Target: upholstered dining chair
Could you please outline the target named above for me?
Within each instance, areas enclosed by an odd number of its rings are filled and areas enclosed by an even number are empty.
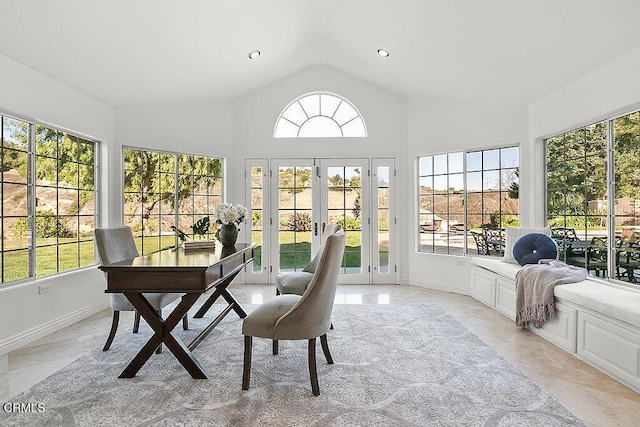
[[[312,278],[322,251],[322,246],[326,237],[335,233],[341,226],[333,223],[327,223],[323,231],[323,242],[312,261],[300,271],[292,272],[282,272],[275,276],[276,294],[291,294],[302,295],[305,291]]]
[[[308,340],[308,358],[310,379],[313,395],[319,395],[315,352],[316,338],[320,337],[321,345],[328,364],[334,364],[330,353],[326,336],[331,323],[331,316],[339,272],[345,248],[345,232],[339,230],[327,236],[311,280],[302,296],[293,294],[278,295],[259,306],[244,319],[242,329],[244,337],[244,361],[242,390],[249,390],[252,352],[252,337],[260,337],[275,340]]]
[[[95,235],[96,245],[101,264],[109,264],[137,257],[139,253],[136,247],[131,227],[124,227],[102,228],[95,229]],[[107,341],[102,351],[107,351],[112,343],[118,327],[120,311],[136,311],[134,321],[133,332],[137,333],[139,328],[140,320],[139,314],[123,294],[115,293],[111,294],[111,307],[113,311],[113,316],[111,329]],[[161,315],[162,308],[184,295],[180,293],[146,293],[144,295],[156,311]],[[188,319],[186,315],[183,319],[183,328],[188,330]]]

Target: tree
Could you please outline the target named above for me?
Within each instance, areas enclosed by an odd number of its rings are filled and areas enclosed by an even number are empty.
[[[306,188],[310,187],[311,183],[311,168],[305,167],[288,167],[290,168],[283,169],[279,171],[279,188],[286,188],[289,193],[293,194],[302,192]]]
[[[36,136],[35,141],[36,160],[35,169],[36,182],[48,181],[53,182],[62,187],[85,188],[94,188],[94,168],[95,156],[93,143],[70,134],[45,127],[40,125],[36,125],[35,132]],[[82,191],[79,209],[89,200],[93,200],[93,195]]]
[[[185,155],[178,155],[177,162],[178,206],[174,206],[176,179],[176,154],[162,153],[140,150],[125,149],[124,154],[124,174],[125,206],[134,210],[131,214],[139,213],[143,220],[143,226],[149,229],[151,213],[162,203],[167,203],[174,209],[180,210],[180,203],[193,194],[196,189],[204,194],[208,194],[210,189],[214,187],[221,179],[222,164],[220,159]]]
[[[344,184],[344,180],[340,174],[335,174],[335,175],[328,178],[328,181],[331,187],[342,187]]]
[[[62,238],[71,236],[72,234],[57,216],[50,210],[36,211],[36,237],[42,238],[57,237],[62,237]],[[15,233],[19,236],[26,236],[28,233],[28,227],[29,225],[27,217],[21,217],[15,222],[14,229]]]
[[[517,180],[513,180],[510,184],[508,190],[508,194],[511,199],[519,199],[519,183]],[[516,169],[514,173],[515,177],[519,177],[519,169]]]
[[[29,123],[4,117],[2,118],[3,132],[3,149],[2,162],[1,167],[2,171],[16,170],[23,178],[27,179],[27,157],[25,154],[28,148],[28,124]]]
[[[355,219],[358,220],[361,214],[361,176],[359,167],[354,169],[355,174],[349,179],[349,183],[352,191],[356,192],[356,197],[354,200],[352,210]]]
[[[357,221],[360,217],[361,211],[361,206],[360,195],[358,194],[353,204],[352,211],[354,217]]]

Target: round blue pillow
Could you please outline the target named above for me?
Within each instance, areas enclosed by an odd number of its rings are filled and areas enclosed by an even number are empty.
[[[540,233],[530,233],[523,236],[514,244],[513,251],[514,258],[519,264],[523,266],[527,264],[537,264],[540,259],[556,259],[558,254],[557,246],[553,239],[547,235]]]

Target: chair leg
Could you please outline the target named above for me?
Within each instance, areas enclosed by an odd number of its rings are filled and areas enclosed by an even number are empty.
[[[333,364],[334,362],[330,353],[327,340],[327,335],[323,334],[320,338],[322,348],[326,359],[328,364]]]
[[[185,314],[182,320],[183,328],[183,330],[188,330],[189,328],[188,318],[188,314]]]
[[[117,328],[119,321],[119,311],[113,311],[112,325],[111,328],[108,338],[103,348],[103,352],[109,350],[110,346],[111,345],[116,334]]]
[[[140,315],[138,311],[136,309],[134,319],[133,333],[138,333],[140,324]]]
[[[316,344],[316,338],[311,338],[313,339],[309,339],[308,350],[308,357],[309,369],[312,391],[312,393],[316,396],[320,395],[317,375],[316,360],[315,350]]]
[[[244,362],[243,369],[242,390],[248,390],[250,383],[251,364],[252,352],[252,337],[245,334],[244,341]]]
[[[273,355],[278,355],[279,347],[279,345],[278,340],[273,340],[272,343],[272,351]]]

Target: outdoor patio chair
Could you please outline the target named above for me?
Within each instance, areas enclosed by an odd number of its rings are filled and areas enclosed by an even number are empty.
[[[482,234],[477,232],[471,231],[471,233],[475,241],[477,249],[478,254],[481,255],[491,255],[489,245],[487,244],[486,237]]]

